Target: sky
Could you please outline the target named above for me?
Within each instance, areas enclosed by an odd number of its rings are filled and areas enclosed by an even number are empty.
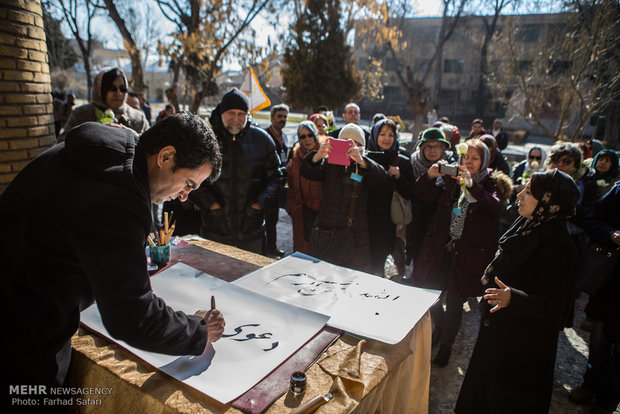
[[[96,38],[103,41],[106,48],[113,49],[123,49],[123,41],[116,27],[109,17],[105,16],[97,17],[93,32]],[[412,0],[416,16],[423,17],[441,17],[443,0]],[[135,0],[131,0],[137,6],[145,7],[149,14],[157,19],[161,19],[161,28],[163,33],[173,32],[174,28],[174,24],[164,18],[154,1]],[[266,46],[268,37],[276,38],[275,32],[267,21],[259,15],[255,19],[252,24],[257,33],[257,44],[261,46]],[[225,69],[239,70],[240,68],[233,62],[224,62]],[[279,27],[287,28],[290,23],[285,17]],[[66,25],[62,25],[67,37],[72,37],[71,33]],[[485,14],[484,9],[477,12]],[[520,11],[526,13],[532,11]],[[154,58],[156,53],[152,53]]]

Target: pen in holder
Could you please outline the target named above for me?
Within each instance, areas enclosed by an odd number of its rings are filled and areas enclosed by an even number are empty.
[[[151,262],[161,268],[169,262],[170,258],[170,243],[162,246],[158,245],[150,246],[150,254]]]

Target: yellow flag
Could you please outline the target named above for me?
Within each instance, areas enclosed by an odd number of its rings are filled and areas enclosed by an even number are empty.
[[[264,92],[258,81],[252,68],[250,70],[247,74],[241,86],[240,90],[247,95],[249,99],[249,103],[250,113],[253,114],[258,111],[264,108],[269,106],[271,103],[269,99]]]

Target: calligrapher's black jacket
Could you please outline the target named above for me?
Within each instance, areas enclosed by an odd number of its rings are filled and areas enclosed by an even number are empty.
[[[569,289],[576,251],[568,232],[566,220],[558,220],[542,224],[526,236],[512,236],[512,240],[500,244],[505,259],[489,272],[511,288],[511,305],[491,314],[490,307],[484,299],[481,303],[481,324],[477,340],[455,408],[456,413],[492,414],[548,413],[551,398],[558,333],[563,324],[570,299]],[[492,276],[485,288],[497,288]]]
[[[356,171],[355,164],[348,166],[329,164],[326,157],[317,163],[311,161],[317,151],[312,151],[306,155],[301,164],[300,171],[303,177],[312,181],[319,181],[323,182],[321,202],[316,224],[323,230],[346,229],[351,202],[356,202],[351,230],[354,236],[355,250],[353,257],[348,263],[335,263],[335,264],[363,271],[370,271],[370,255],[368,235],[367,210],[367,200],[369,193],[379,187],[388,185],[388,178],[385,169],[369,158],[364,156],[367,166],[366,170],[358,166],[357,172],[362,178],[359,194],[355,200],[352,196],[354,182],[351,178],[351,173]]]
[[[89,122],[72,129],[63,143],[58,144],[41,154],[25,167],[0,197],[0,216],[3,220],[0,242],[0,261],[2,268],[2,293],[0,299],[5,334],[1,349],[3,384],[40,384],[59,385],[63,383],[71,357],[70,337],[77,331],[81,312],[96,300],[104,324],[112,336],[144,350],[174,355],[201,354],[206,344],[206,326],[201,318],[174,311],[152,292],[146,266],[145,243],[151,224],[151,205],[145,155],[133,132]]]
[[[279,182],[280,178],[276,173],[280,165],[280,161],[274,142],[264,130],[251,125],[249,120],[241,131],[235,137],[224,127],[221,117],[219,104],[212,112],[210,122],[220,144],[223,160],[220,178],[214,183],[210,184],[205,182],[199,189],[190,193],[190,200],[200,207],[202,214],[201,236],[224,244],[235,245],[241,242],[262,238],[265,230],[263,212],[249,207],[254,203],[258,203],[263,209],[277,207],[277,195],[281,186]],[[216,201],[223,207],[210,211],[210,206]]]

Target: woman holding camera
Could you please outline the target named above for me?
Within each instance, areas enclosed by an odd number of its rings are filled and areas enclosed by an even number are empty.
[[[440,349],[433,363],[442,367],[448,363],[455,338],[460,328],[463,304],[468,297],[480,296],[483,292],[480,277],[491,259],[496,248],[497,230],[496,218],[501,208],[501,197],[494,178],[489,175],[488,169],[490,154],[485,144],[476,138],[456,147],[462,160],[460,165],[450,165],[440,162],[432,165],[427,172],[417,179],[414,189],[415,196],[427,201],[437,201],[437,209],[430,227],[425,236],[418,260],[414,267],[412,278],[414,286],[443,290],[439,302],[430,309],[435,324],[434,339],[440,343]],[[445,312],[442,303],[445,299],[446,305]]]
[[[481,305],[481,324],[477,340],[455,409],[456,413],[548,413],[551,398],[558,333],[564,323],[567,306],[572,299],[570,293],[572,272],[576,251],[567,228],[567,219],[574,215],[580,192],[571,177],[556,169],[532,174],[524,190],[518,194],[518,217],[508,231],[500,238],[498,250],[493,260],[483,273],[482,282],[486,290]]]

